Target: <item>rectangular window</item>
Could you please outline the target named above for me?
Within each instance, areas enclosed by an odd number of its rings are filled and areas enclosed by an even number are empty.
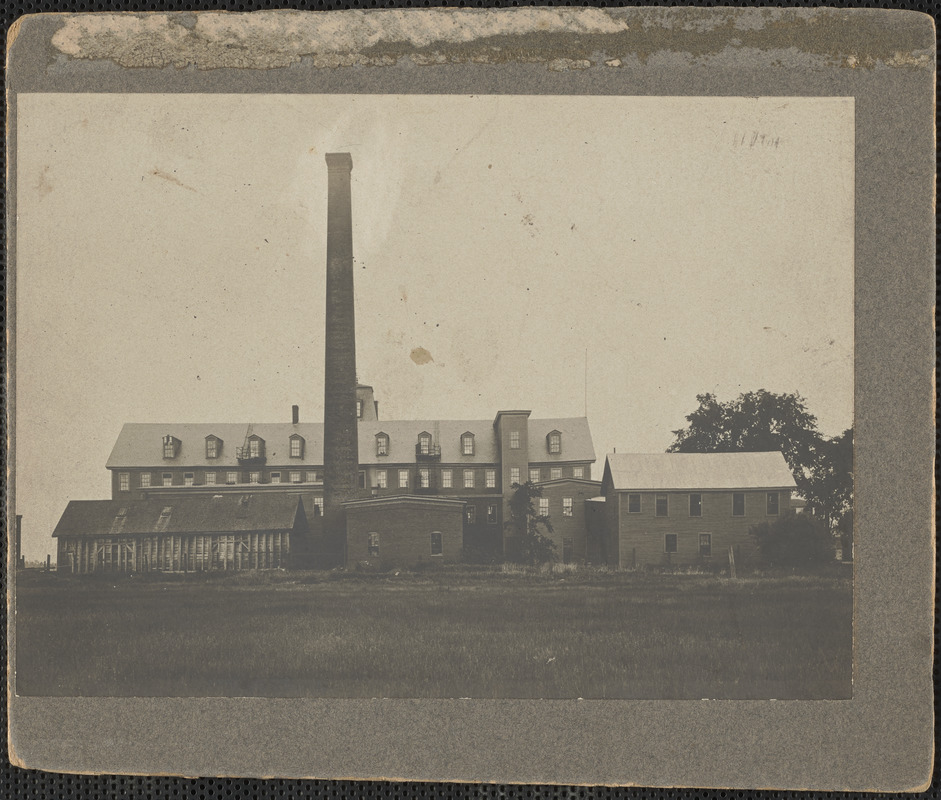
[[[656,497],[656,504],[655,509],[656,516],[668,516],[668,496],[665,494],[658,494]]]
[[[430,474],[429,469],[423,468],[419,470],[419,484],[420,488],[430,488]]]
[[[388,453],[388,438],[384,436],[378,436],[376,440],[377,456],[386,456]]]
[[[319,473],[315,471],[306,471],[306,483],[314,483],[319,481],[320,479]]]
[[[206,455],[207,459],[213,459],[217,458],[217,439],[211,438],[206,440]]]
[[[474,470],[464,470],[463,477],[463,484],[464,488],[474,488]]]
[[[557,433],[550,433],[549,438],[549,454],[559,454],[561,451],[561,434]]]
[[[509,434],[509,443],[510,449],[520,449],[520,435],[519,431],[511,431]]]
[[[151,485],[151,481],[152,477],[151,473],[147,472],[145,473],[141,473],[140,478],[140,484],[141,488],[149,488]]]
[[[581,466],[574,466],[573,469],[573,478],[580,479],[584,477],[584,468]]]
[[[295,458],[300,458],[302,454],[302,440],[298,437],[294,437],[290,439],[290,457]]]
[[[539,498],[538,503],[538,512],[540,516],[549,516],[549,498]]]
[[[574,556],[574,540],[571,538],[563,538],[563,563],[571,563]]]
[[[129,473],[119,473],[119,491],[129,491]]]
[[[259,458],[261,454],[261,448],[260,441],[258,438],[249,440],[249,456],[252,458]]]
[[[486,488],[496,488],[496,471],[493,469],[487,469],[485,473],[485,482]]]
[[[677,553],[677,534],[673,533],[668,533],[664,535],[664,553]]]
[[[368,535],[368,555],[371,557],[379,557],[379,533],[375,532],[370,532]]]
[[[540,481],[541,475],[540,469],[536,468],[529,470],[529,481],[535,483]]]
[[[638,493],[628,495],[628,513],[641,513],[641,495]]]
[[[302,482],[301,475],[301,471],[291,471],[289,474],[290,483],[295,484],[299,484]]]
[[[476,521],[476,507],[472,505],[465,506],[465,520],[467,524],[474,524]]]
[[[444,469],[441,474],[442,488],[452,488],[452,470],[448,469]]]
[[[561,468],[558,467],[554,468],[550,468],[550,480],[556,480],[561,479],[562,475],[562,471]]]
[[[510,470],[510,481],[511,485],[520,483],[520,467],[512,467]]]
[[[565,517],[573,517],[573,498],[568,497],[564,497],[562,501],[563,515]]]
[[[194,477],[195,477],[193,472],[184,472],[184,486],[194,486]]]
[[[443,552],[442,533],[436,531],[431,533],[431,556],[440,556]]]
[[[275,484],[281,484],[281,472],[271,472],[270,477],[270,483]]]
[[[357,419],[362,419],[363,415],[363,401],[360,399],[356,399],[356,415]]]
[[[358,485],[361,490],[366,488],[366,471],[359,471],[358,476]]]
[[[776,492],[769,492],[767,495],[767,515],[778,515],[779,511],[779,494]]]
[[[206,472],[205,475],[205,485],[215,485],[217,476],[215,472]]]
[[[419,436],[419,455],[429,455],[431,448],[431,438],[428,436]]]
[[[745,516],[745,493],[733,493],[732,500],[732,516]]]
[[[487,505],[487,520],[488,524],[497,524],[497,509],[496,505]]]
[[[689,515],[692,517],[702,517],[702,495],[698,493],[693,493],[689,495]]]
[[[324,501],[323,497],[315,497],[313,502],[314,504],[314,516],[323,516],[323,511]]]
[[[399,470],[398,477],[399,488],[407,488],[409,484],[409,474],[408,470]]]
[[[238,483],[238,479],[239,477],[237,472],[228,472],[226,476],[226,483],[229,485],[233,485]]]
[[[256,484],[260,483],[260,472],[249,472],[249,484]]]
[[[377,487],[381,489],[387,488],[387,470],[378,470],[376,474]]]
[[[175,445],[173,440],[169,437],[165,437],[164,442],[164,458],[175,458]]]
[[[168,486],[172,486],[172,473],[162,473],[162,485],[166,487]]]
[[[711,533],[699,534],[699,553],[701,557],[709,557],[712,555],[711,546]]]
[[[462,448],[462,454],[466,456],[474,454],[474,436],[469,434],[462,436],[461,440]]]

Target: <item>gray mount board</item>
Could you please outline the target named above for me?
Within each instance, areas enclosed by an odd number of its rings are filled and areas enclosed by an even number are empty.
[[[18,766],[63,772],[340,778],[916,792],[930,782],[933,755],[932,666],[934,561],[933,474],[934,119],[935,39],[932,19],[913,12],[821,9],[536,9],[468,10],[47,15],[25,16],[8,36],[9,255],[8,330],[16,330],[17,98],[30,93],[176,93],[843,97],[855,99],[855,323],[856,529],[853,699],[840,701],[344,700],[233,698],[52,698],[9,695],[9,755]],[[11,470],[16,468],[16,337],[10,339]],[[12,555],[8,554],[8,610],[16,591]],[[16,624],[8,614],[11,663],[15,663]],[[15,519],[16,495],[10,483],[7,519]]]

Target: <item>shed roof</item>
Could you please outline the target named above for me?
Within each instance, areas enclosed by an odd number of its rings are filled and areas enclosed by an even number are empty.
[[[662,490],[701,489],[705,490],[758,489],[792,489],[797,485],[781,451],[767,452],[711,453],[662,453],[648,454],[612,453],[607,456],[605,475],[610,475],[614,490]]]
[[[126,423],[119,434],[106,465],[110,469],[133,468],[190,467],[222,470],[239,468],[235,449],[243,445],[248,426],[240,423]],[[441,463],[496,463],[499,459],[497,438],[491,420],[380,420],[360,422],[358,428],[359,463],[365,465],[412,463],[417,461],[415,449],[419,433],[426,431],[433,434],[441,450]],[[583,418],[528,419],[529,462],[595,461],[595,455],[587,419]],[[252,433],[265,441],[265,455],[269,466],[304,468],[323,465],[323,423],[258,423],[252,425]],[[205,439],[212,434],[224,442],[217,458],[206,459]],[[561,453],[549,454],[545,438],[553,429],[562,432]],[[174,458],[163,458],[163,439],[164,435],[172,435],[181,442]],[[293,434],[300,434],[306,440],[302,458],[291,458],[289,441]],[[460,440],[465,432],[473,433],[475,440],[474,455],[462,455]],[[377,456],[375,437],[381,432],[390,436],[387,456]]]
[[[155,500],[82,500],[69,502],[53,533],[53,537],[82,536],[134,535],[160,533],[168,534],[289,530],[293,528],[298,514],[305,514],[300,499],[297,495],[263,494],[181,496]]]

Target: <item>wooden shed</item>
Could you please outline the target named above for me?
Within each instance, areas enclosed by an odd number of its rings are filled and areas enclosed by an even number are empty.
[[[185,572],[219,570],[269,569],[287,566],[292,546],[306,539],[308,525],[302,502],[298,496],[275,494],[221,494],[141,500],[112,500],[70,501],[53,533],[57,541],[57,569],[62,572],[76,574],[99,572]]]

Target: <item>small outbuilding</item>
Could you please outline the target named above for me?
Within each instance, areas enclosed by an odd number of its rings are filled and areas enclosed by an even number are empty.
[[[728,564],[730,553],[738,564],[754,562],[758,550],[749,533],[752,526],[777,519],[790,509],[791,494],[797,486],[781,451],[742,453],[671,453],[641,454],[615,453],[607,456],[602,483],[604,530],[601,546],[606,563],[626,569],[643,566],[710,565]]]
[[[302,502],[298,496],[271,494],[219,494],[140,500],[70,501],[52,534],[57,540],[57,569],[61,572],[79,574],[98,572],[188,572],[220,570],[269,569],[287,566],[292,546],[302,543],[307,535],[307,521]]]
[[[365,567],[383,570],[392,568],[460,562],[463,554],[463,521],[465,502],[453,499],[408,495],[401,495],[356,500],[343,503],[346,511],[347,547],[346,563],[348,568]]]

